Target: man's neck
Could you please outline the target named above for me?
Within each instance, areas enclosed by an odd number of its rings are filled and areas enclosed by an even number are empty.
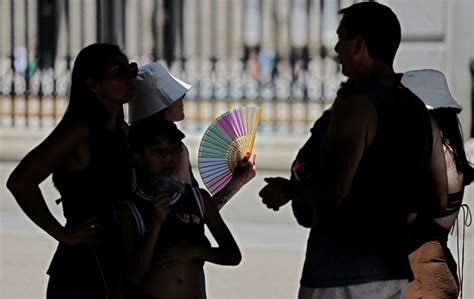
[[[357,85],[364,85],[371,81],[377,81],[384,85],[393,85],[397,84],[399,80],[397,78],[396,74],[393,69],[393,66],[379,61],[374,60],[367,68],[361,70],[357,76],[354,80]]]

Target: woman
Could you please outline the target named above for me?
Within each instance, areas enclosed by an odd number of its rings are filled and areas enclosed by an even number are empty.
[[[187,92],[192,86],[174,77],[160,62],[153,62],[140,67],[136,82],[137,90],[137,97],[136,101],[129,103],[129,119],[131,123],[145,119],[156,114],[160,118],[174,122],[182,121],[185,117],[183,100]],[[248,160],[243,161],[243,166],[238,175],[234,176],[233,178],[225,188],[213,196],[213,202],[216,203],[219,209],[223,207],[238,191],[256,175],[256,169],[254,165],[255,156],[253,153]],[[179,174],[179,177],[186,183],[199,186],[192,173],[189,162],[189,151],[185,145],[181,156],[183,161]]]
[[[462,284],[462,277],[458,278],[456,263],[447,245],[449,232],[455,224],[461,207],[466,206],[462,204],[465,186],[469,185],[474,180],[474,169],[467,159],[463,144],[462,133],[457,114],[463,109],[451,95],[444,75],[439,71],[428,69],[405,72],[401,83],[408,88],[424,102],[435,120],[439,128],[444,149],[446,163],[448,184],[448,207],[443,213],[435,215],[419,212],[414,221],[410,223],[410,264],[414,273],[414,280],[409,284],[408,293],[408,298],[458,298]]]
[[[26,215],[36,224],[59,242],[58,247],[48,270],[50,276],[47,292],[47,298],[113,298],[118,295],[120,274],[119,268],[118,227],[116,219],[117,203],[121,198],[125,198],[129,195],[130,173],[126,132],[126,124],[123,118],[123,104],[135,99],[135,78],[137,74],[137,67],[135,63],[129,63],[127,58],[116,45],[104,44],[93,44],[80,51],[76,58],[72,74],[69,106],[62,119],[47,138],[23,158],[8,179],[7,186]],[[41,193],[39,184],[52,174],[53,181],[61,196],[66,223],[64,226],[51,214]]]

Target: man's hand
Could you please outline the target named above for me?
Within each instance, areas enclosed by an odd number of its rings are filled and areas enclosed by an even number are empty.
[[[286,198],[284,194],[284,189],[285,185],[289,184],[289,180],[284,178],[278,177],[268,178],[263,179],[268,183],[259,193],[260,197],[262,197],[262,201],[269,209],[273,209],[274,211],[278,211],[280,207],[284,205],[289,202],[290,198]]]

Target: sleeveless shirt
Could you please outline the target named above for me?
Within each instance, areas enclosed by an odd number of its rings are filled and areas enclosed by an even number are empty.
[[[170,210],[162,224],[158,238],[156,250],[158,251],[170,247],[178,245],[195,244],[200,244],[206,246],[211,246],[205,235],[204,228],[204,213],[205,215],[204,204],[199,189],[188,184],[185,184],[184,194],[174,194],[171,199],[170,205]],[[152,220],[152,197],[147,195],[138,189],[135,193],[131,200],[125,201],[131,210],[135,220],[138,234],[143,237]]]
[[[408,212],[418,199],[424,187],[428,170],[427,166],[431,154],[432,142],[431,124],[427,109],[420,99],[401,85],[387,87],[371,81],[362,91],[368,94],[374,105],[377,115],[377,131],[373,141],[365,150],[354,176],[348,195],[339,206],[334,208],[324,207],[313,209],[313,217],[301,281],[301,285],[313,288],[333,287],[393,279],[408,279],[411,275],[407,253],[407,232],[406,217]]]
[[[130,196],[130,169],[126,134],[120,124],[111,130],[93,123],[90,127],[90,163],[85,169],[74,171],[59,170],[53,173],[53,182],[61,196],[60,202],[63,206],[63,211],[68,226],[91,217],[97,217],[101,230],[98,243],[69,246],[60,242],[48,270],[48,274],[57,275],[78,283],[100,286],[107,284],[106,289],[117,288],[120,279],[119,238],[116,213],[118,202]]]

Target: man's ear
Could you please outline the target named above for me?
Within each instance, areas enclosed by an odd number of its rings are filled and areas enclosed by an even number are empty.
[[[354,53],[357,54],[363,53],[367,49],[365,41],[362,36],[356,36],[353,41],[353,45]]]
[[[91,92],[95,94],[98,94],[100,88],[100,84],[99,84],[98,80],[92,79],[87,79],[86,83]]]

